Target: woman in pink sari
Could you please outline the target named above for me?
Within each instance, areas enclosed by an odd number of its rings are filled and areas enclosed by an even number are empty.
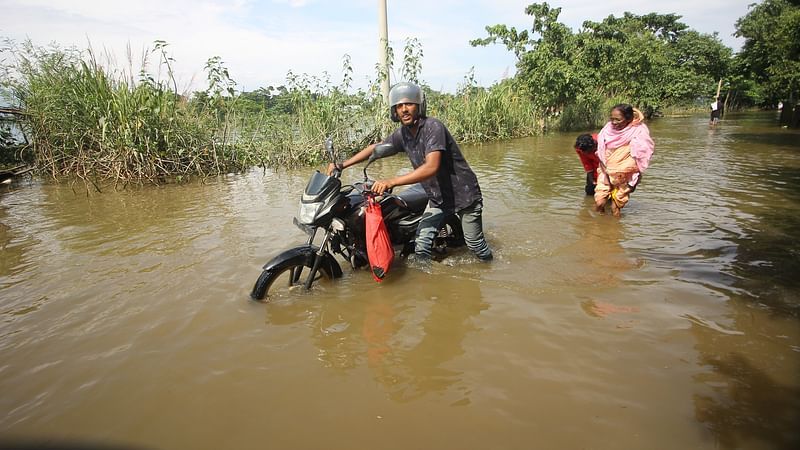
[[[602,129],[598,135],[598,144],[597,155],[600,162],[598,169],[597,184],[594,196],[598,212],[605,212],[605,206],[610,198],[613,215],[619,217],[621,210],[629,200],[629,195],[639,183],[642,173],[647,169],[654,150],[654,143],[650,136],[649,129],[644,123],[644,117],[641,112],[627,104],[619,104],[612,108],[610,120]]]

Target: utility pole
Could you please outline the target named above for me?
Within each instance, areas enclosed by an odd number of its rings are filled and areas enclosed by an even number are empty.
[[[388,43],[387,10],[387,4],[386,0],[378,0],[379,18],[379,66],[384,76],[382,80],[382,91],[384,104],[388,105],[389,101],[390,79],[389,78]]]

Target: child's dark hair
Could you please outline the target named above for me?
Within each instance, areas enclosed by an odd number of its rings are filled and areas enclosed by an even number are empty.
[[[575,147],[583,152],[592,153],[597,150],[597,143],[591,135],[592,134],[582,134],[577,137],[575,144]]]
[[[631,121],[634,117],[634,111],[632,105],[623,103],[614,106],[611,111],[618,110],[622,114],[626,121]]]

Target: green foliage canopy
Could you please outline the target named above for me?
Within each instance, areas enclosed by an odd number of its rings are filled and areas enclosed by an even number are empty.
[[[800,87],[800,2],[784,0],[765,0],[761,3],[752,5],[749,13],[736,22],[736,36],[745,38],[745,42],[741,51],[738,55],[740,69],[745,77],[749,76],[762,87],[764,97],[760,100],[765,104],[774,104],[781,100],[797,101]]]
[[[544,2],[529,5],[524,12],[533,17],[531,31],[521,31],[502,25],[486,26],[487,37],[470,41],[474,47],[501,42],[517,56],[518,81],[526,87],[535,105],[551,113],[559,113],[572,108],[589,111],[585,125],[594,125],[602,103],[617,99],[635,104],[649,114],[668,104],[690,101],[697,97],[713,94],[717,80],[728,71],[732,52],[714,35],[698,33],[679,21],[680,16],[673,14],[655,14],[637,15],[626,12],[622,17],[610,16],[599,22],[586,21],[576,34],[558,20],[561,10]]]

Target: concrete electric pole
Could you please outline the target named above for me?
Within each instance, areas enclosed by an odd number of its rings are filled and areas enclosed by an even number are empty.
[[[389,74],[388,47],[387,7],[387,3],[386,0],[378,0],[379,12],[379,65],[384,75],[384,77],[381,84],[384,103],[388,106],[389,98],[390,85]]]

